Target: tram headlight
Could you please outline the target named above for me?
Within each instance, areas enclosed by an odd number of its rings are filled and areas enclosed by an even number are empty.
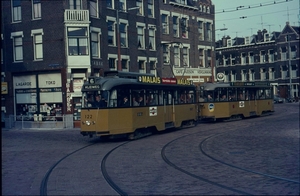
[[[85,121],[85,124],[89,126],[91,125],[91,122],[89,121]]]

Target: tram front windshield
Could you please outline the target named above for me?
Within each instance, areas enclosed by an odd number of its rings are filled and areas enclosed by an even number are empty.
[[[84,92],[83,95],[82,100],[82,104],[83,108],[105,108],[107,107],[108,99],[108,91],[93,91],[89,92]]]

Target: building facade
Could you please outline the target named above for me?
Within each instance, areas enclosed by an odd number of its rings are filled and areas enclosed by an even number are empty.
[[[273,91],[274,95],[279,95],[285,98],[294,98],[299,97],[299,32],[300,28],[296,26],[290,26],[288,22],[281,32],[274,32],[270,33],[264,29],[263,31],[259,30],[256,34],[248,37],[242,38],[237,37],[233,39],[229,37],[224,37],[220,40],[216,42],[216,65],[217,79],[219,76],[219,81],[231,82],[238,81],[244,82],[251,81],[265,81],[270,82],[273,87]]]
[[[151,0],[69,0],[53,1],[31,0],[27,1],[15,0],[2,1],[1,56],[2,96],[1,109],[3,116],[14,115],[17,119],[19,115],[28,116],[28,120],[33,120],[33,115],[52,115],[73,114],[75,122],[80,120],[81,94],[81,86],[89,76],[102,76],[105,70],[118,70],[145,73],[152,73],[159,76],[166,77],[188,78],[196,83],[205,82],[211,80],[213,59],[211,57],[214,50],[214,9],[211,0],[165,0],[161,1]],[[49,113],[50,108],[55,110],[55,114]]]

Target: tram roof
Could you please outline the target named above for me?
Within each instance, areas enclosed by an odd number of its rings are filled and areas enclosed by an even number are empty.
[[[201,85],[200,84],[200,89],[202,86],[204,90],[215,90],[217,88],[222,88],[237,87],[241,88],[245,87],[250,88],[270,87],[270,83],[268,82],[228,82],[230,83],[226,82],[228,83],[205,83]]]
[[[145,86],[154,87],[154,86],[158,88],[160,87],[164,87],[185,88],[191,89],[196,87],[193,85],[189,85],[169,84],[164,84],[158,83],[160,84],[152,83],[147,83],[139,82],[138,79],[123,78],[115,77],[98,77],[100,78],[95,78],[95,82],[96,83],[92,84],[87,81],[84,84],[82,88],[82,91],[87,91],[106,90],[110,90],[114,87],[116,86],[129,85],[138,85]],[[85,89],[84,86],[96,86],[99,85],[100,89],[98,88],[89,88]]]

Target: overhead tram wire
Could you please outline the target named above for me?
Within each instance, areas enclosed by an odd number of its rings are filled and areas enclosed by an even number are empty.
[[[225,13],[238,11],[242,10],[246,10],[247,8],[247,10],[255,8],[269,6],[278,4],[283,3],[289,2],[293,0],[282,0],[280,1],[273,1],[264,3],[248,5],[249,6],[239,6],[232,8],[223,9],[219,11],[216,11],[215,14]]]

